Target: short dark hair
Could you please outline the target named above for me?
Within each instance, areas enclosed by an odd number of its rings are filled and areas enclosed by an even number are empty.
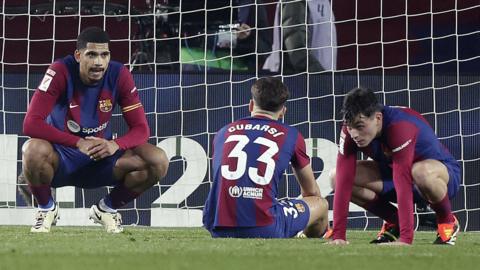
[[[79,35],[77,39],[77,43],[76,46],[77,50],[83,49],[86,48],[87,43],[91,42],[92,43],[109,43],[110,41],[109,35],[102,29],[98,27],[88,27],[83,30]]]
[[[251,89],[252,97],[256,104],[260,109],[272,112],[276,112],[280,110],[284,105],[289,97],[289,91],[285,84],[278,78],[272,77],[267,77],[256,80]]]
[[[348,92],[343,101],[343,105],[342,110],[343,117],[347,125],[352,123],[357,116],[361,114],[365,115],[366,117],[370,117],[373,113],[381,111],[383,108],[383,104],[379,103],[373,91],[367,88],[359,87],[360,88],[355,88]]]

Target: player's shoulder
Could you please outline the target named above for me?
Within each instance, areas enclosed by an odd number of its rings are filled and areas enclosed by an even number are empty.
[[[397,119],[402,120],[407,120],[405,121],[411,120],[415,118],[423,118],[420,113],[413,109],[408,107],[400,106],[389,106],[385,105],[382,112],[387,118]]]
[[[383,111],[384,117],[384,123],[387,127],[395,129],[399,129],[408,128],[408,126],[421,126],[428,123],[422,115],[413,109],[406,107],[399,107],[385,106]]]
[[[56,74],[51,74],[52,72],[50,71],[54,71],[55,73],[64,72],[72,72],[72,71],[78,64],[72,55],[65,56],[67,57],[57,59],[51,64],[47,70],[47,74],[54,76]]]
[[[111,67],[119,69],[126,68],[123,63],[113,60],[112,59],[109,63],[109,67]]]
[[[115,71],[113,72],[120,73],[122,71],[128,71],[128,69],[121,63],[117,61],[111,60],[109,63],[109,67],[110,71]]]

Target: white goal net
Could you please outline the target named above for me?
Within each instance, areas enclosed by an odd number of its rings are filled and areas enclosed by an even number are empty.
[[[211,182],[210,168],[211,142],[217,130],[229,122],[248,115],[249,88],[256,78],[268,75],[280,76],[292,91],[285,122],[298,128],[306,139],[317,181],[323,193],[331,202],[332,196],[327,174],[335,166],[338,136],[341,123],[340,109],[344,95],[353,87],[362,86],[373,89],[386,104],[411,107],[423,114],[463,168],[461,190],[451,204],[464,230],[480,230],[480,80],[478,69],[480,65],[480,4],[476,1],[443,0],[413,1],[313,0],[309,1],[235,0],[184,1],[178,0],[114,0],[94,1],[8,0],[0,3],[0,224],[31,224],[35,209],[31,206],[32,196],[23,196],[21,190],[27,191],[24,183],[18,183],[17,176],[21,170],[21,146],[28,138],[22,134],[22,123],[31,97],[49,64],[56,59],[73,53],[77,35],[87,26],[101,26],[110,33],[112,58],[127,65],[132,72],[143,103],[151,130],[150,143],[163,147],[172,161],[166,178],[121,210],[125,224],[152,226],[201,226],[201,213]],[[59,225],[88,225],[87,209],[105,195],[109,188],[85,189],[66,187],[55,190],[56,199],[60,204],[62,215]],[[361,229],[378,228],[381,221],[352,204],[348,226]],[[297,197],[300,191],[291,171],[287,171],[280,189],[282,197]],[[430,226],[432,221],[429,209],[417,206],[417,227]],[[120,136],[127,128],[118,109],[111,123]]]

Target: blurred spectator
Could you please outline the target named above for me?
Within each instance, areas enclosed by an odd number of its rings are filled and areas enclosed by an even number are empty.
[[[287,0],[283,0],[277,4],[275,17],[273,39],[272,53],[265,62],[263,69],[273,72],[280,72],[280,65],[283,57],[283,73],[289,74],[307,71],[310,72],[317,72],[325,70],[336,70],[337,51],[336,46],[336,29],[334,23],[334,17],[329,0],[313,0],[309,1]],[[307,17],[305,12],[308,12]]]
[[[256,71],[257,69],[262,67],[272,47],[272,32],[269,26],[265,4],[262,0],[249,0],[235,0],[235,6],[237,6],[237,17],[239,26],[234,30],[236,34],[232,37],[230,43],[230,38],[225,39],[217,43],[217,46],[221,48],[228,48],[232,47],[234,55],[239,56],[238,58],[247,66],[249,71]]]

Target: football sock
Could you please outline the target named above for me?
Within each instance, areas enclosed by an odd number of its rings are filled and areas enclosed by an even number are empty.
[[[105,205],[112,209],[117,209],[125,205],[140,195],[140,193],[137,193],[132,191],[127,188],[122,183],[118,185],[111,191],[111,192],[104,197],[104,201]]]
[[[389,202],[383,198],[378,196],[376,196],[373,200],[367,203],[364,207],[367,210],[373,214],[381,218],[387,222],[387,223],[396,224],[398,225],[398,219],[397,208],[394,206]]]
[[[99,201],[98,206],[102,211],[110,213],[115,213],[118,211],[115,209],[111,208],[111,202],[108,198],[108,203],[106,202],[106,198],[107,197],[103,198]]]
[[[30,189],[32,193],[37,201],[39,208],[46,210],[52,210],[54,207],[54,201],[51,195],[51,190],[50,185],[46,184],[36,185],[31,185],[29,184]]]
[[[450,223],[455,221],[454,217],[451,211],[451,206],[449,198],[447,193],[443,199],[439,202],[435,203],[430,203],[430,207],[433,209],[436,214],[438,224],[445,223]]]

